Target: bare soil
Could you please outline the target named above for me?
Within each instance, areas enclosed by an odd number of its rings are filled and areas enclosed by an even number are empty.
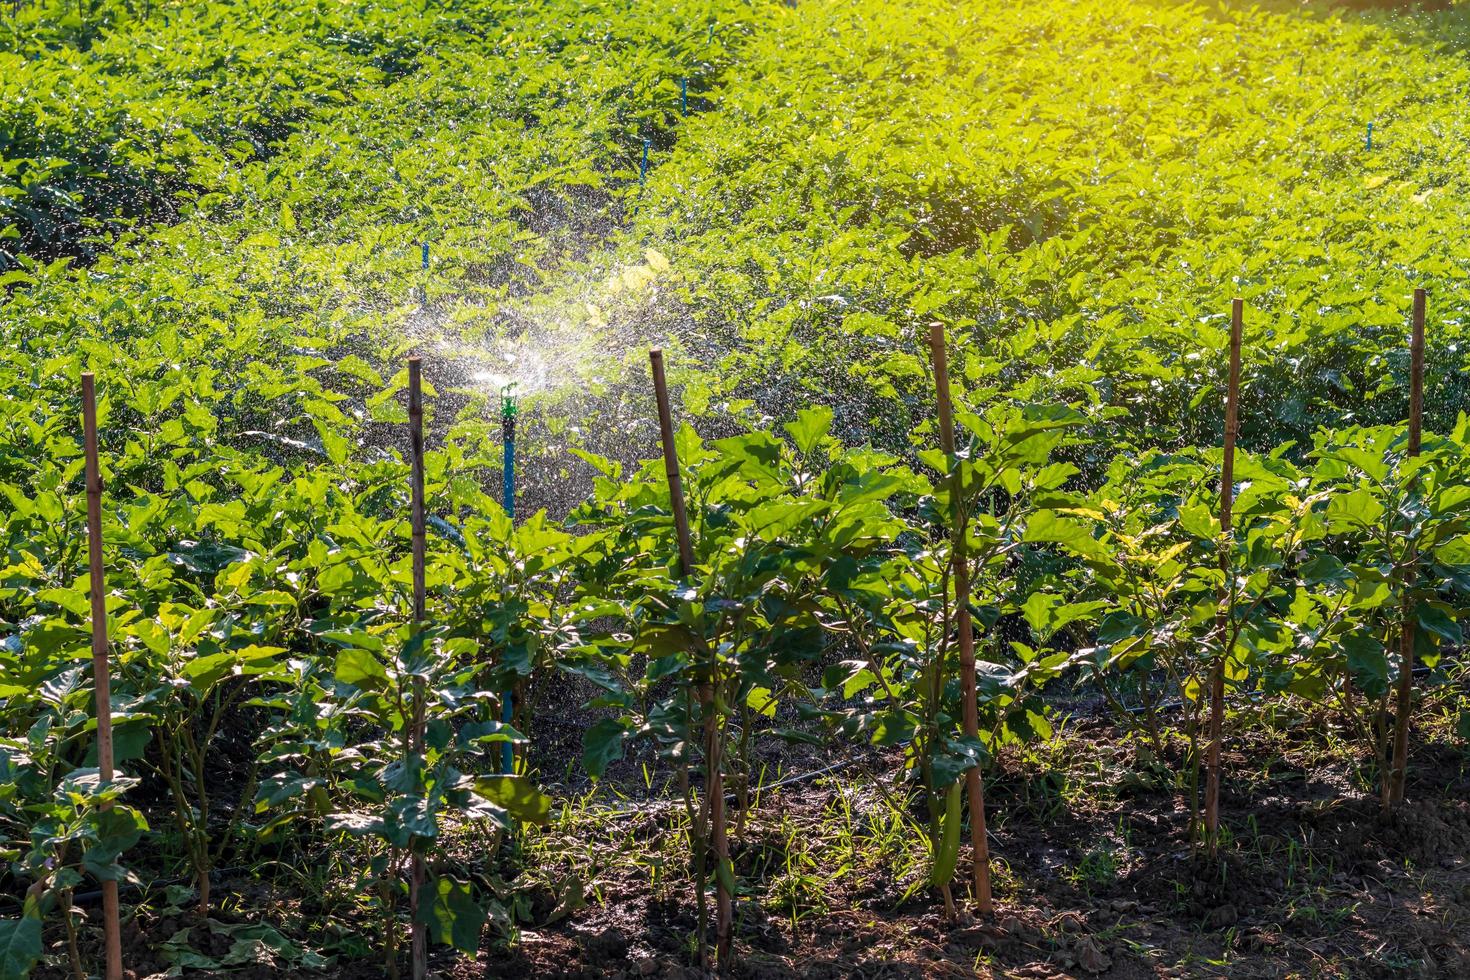
[[[731,841],[741,891],[737,901],[737,962],[724,974],[734,978],[850,978],[1013,977],[1470,978],[1470,756],[1444,732],[1417,732],[1406,805],[1384,816],[1352,753],[1312,725],[1233,742],[1226,756],[1221,857],[1211,861],[1191,845],[1189,793],[1179,788],[1180,753],[1161,759],[1108,723],[1091,720],[1068,731],[1040,756],[1005,755],[986,783],[997,914],[946,921],[941,899],[926,886],[921,813],[906,811],[894,756],[861,755],[852,766],[764,791]],[[490,929],[478,956],[436,952],[433,974],[442,979],[700,978],[694,946],[697,907],[682,836],[683,806],[643,783],[630,759],[623,778],[523,845],[529,904],[519,909],[516,941],[509,946]],[[230,926],[269,923],[302,949],[333,947],[326,968],[286,967],[277,955],[223,970],[189,969],[188,976],[372,978],[384,975],[372,926],[337,909],[338,936],[304,935],[300,927],[327,912],[286,887],[290,878],[232,875],[227,868],[216,883],[218,932],[186,910],[158,910],[157,894],[124,925],[129,977],[159,976],[169,967],[159,948],[182,929],[194,930],[187,948],[220,960],[231,952]],[[507,871],[505,853],[487,864],[479,837],[456,843],[455,862],[477,877]],[[833,761],[807,747],[786,762],[786,772],[816,770]],[[89,922],[82,929],[82,962],[100,963],[100,938]],[[35,972],[46,980],[70,976],[62,961]],[[60,953],[60,930],[50,929],[47,942]]]
[[[812,867],[821,898],[794,918],[778,897],[793,842],[833,840],[834,809],[850,810],[856,832],[883,807],[876,781],[855,774],[784,787],[765,798],[731,848],[744,889],[737,906],[739,961],[727,975],[744,978],[1095,977],[1470,977],[1470,779],[1463,747],[1422,743],[1413,761],[1409,803],[1387,817],[1357,775],[1350,754],[1325,754],[1316,733],[1278,734],[1228,753],[1222,821],[1229,832],[1218,861],[1206,858],[1189,842],[1190,808],[1167,766],[1149,759],[1105,724],[1072,731],[1065,760],[1008,759],[988,788],[997,895],[996,916],[945,921],[942,904],[932,892],[877,868]],[[597,895],[587,907],[545,924],[530,922],[514,947],[491,946],[447,969],[456,980],[485,977],[589,978],[696,978],[690,936],[696,924],[694,895],[679,870],[657,886],[631,861],[595,859],[579,868]],[[668,845],[667,810],[610,823],[588,819],[575,846],[637,851],[628,841],[646,841],[646,858]],[[547,895],[534,911],[550,917],[553,896]]]

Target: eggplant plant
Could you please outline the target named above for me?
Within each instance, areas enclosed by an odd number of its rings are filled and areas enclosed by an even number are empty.
[[[74,889],[86,879],[120,881],[128,876],[120,858],[150,827],[140,811],[121,802],[125,793],[139,784],[135,777],[118,776],[106,784],[95,767],[76,767],[71,750],[85,728],[88,714],[77,695],[91,696],[79,667],[55,677],[42,692],[39,712],[22,738],[0,737],[0,856],[31,881],[22,897],[20,917],[0,919],[0,977],[24,977],[43,956],[42,924],[47,915],[58,914],[65,929],[68,965],[74,977],[86,977],[72,902]]]
[[[820,706],[811,682],[828,647],[828,627],[841,629],[836,611],[823,602],[823,584],[893,539],[900,528],[881,503],[903,485],[903,478],[837,458],[818,471],[802,465],[838,450],[829,433],[831,413],[807,412],[788,427],[795,448],[760,432],[705,443],[686,427],[677,438],[690,512],[695,567],[676,577],[672,560],[677,553],[662,472],[652,463],[622,485],[602,484],[608,491],[573,516],[579,525],[617,527],[601,577],[584,585],[594,597],[619,603],[628,635],[624,648],[608,650],[603,695],[594,704],[618,711],[586,733],[584,761],[595,776],[623,753],[629,736],[652,739],[662,757],[686,773],[702,758],[706,791],[697,809],[688,782],[684,783],[693,832],[691,861],[700,913],[702,950],[710,850],[714,850],[714,880],[725,897],[737,891],[733,869],[720,838],[722,801],[711,800],[711,788],[733,777],[739,802],[746,801],[752,751],[761,732],[801,739],[813,737],[781,726],[782,717],[816,712]],[[729,939],[721,910],[720,961],[728,955]]]
[[[547,820],[551,801],[526,778],[494,773],[501,743],[520,738],[513,728],[486,718],[485,703],[495,697],[479,683],[478,645],[471,639],[444,637],[442,628],[402,626],[386,630],[330,631],[322,639],[338,649],[330,671],[306,668],[295,677],[299,692],[290,699],[292,714],[281,719],[275,736],[281,742],[265,756],[279,768],[260,785],[259,805],[262,810],[308,795],[320,786],[333,790],[323,830],[368,840],[371,857],[361,871],[359,887],[378,898],[388,972],[396,976],[399,944],[397,904],[409,855],[416,853],[429,860],[428,897],[417,911],[432,940],[474,952],[488,915],[486,901],[469,882],[433,867],[433,849],[447,826],[486,821],[503,832],[512,829],[512,820],[536,825]],[[414,738],[415,691],[426,694],[423,743]],[[330,770],[318,776],[296,764],[325,751]]]
[[[1470,581],[1470,475],[1465,450],[1470,424],[1463,415],[1451,436],[1426,438],[1420,456],[1407,455],[1405,435],[1398,426],[1359,427],[1321,434],[1314,449],[1313,484],[1329,499],[1321,517],[1326,546],[1302,566],[1302,583],[1291,618],[1300,637],[1288,682],[1294,693],[1335,705],[1374,763],[1384,809],[1402,798],[1407,731],[1396,731],[1396,717],[1407,720],[1412,704],[1416,664],[1432,671],[1439,666],[1443,645],[1462,641],[1459,618]]]
[[[1104,603],[1093,645],[1079,650],[1079,657],[1121,723],[1141,729],[1158,759],[1165,752],[1164,704],[1176,697],[1186,706],[1184,733],[1193,829],[1200,812],[1201,723],[1211,672],[1220,669],[1227,695],[1249,694],[1288,648],[1289,632],[1281,619],[1295,588],[1294,570],[1300,551],[1320,541],[1325,533],[1319,515],[1325,496],[1310,492],[1307,479],[1286,459],[1238,454],[1235,467],[1237,482],[1229,536],[1222,533],[1218,516],[1217,463],[1213,453],[1152,454],[1115,461],[1103,486],[1054,509],[1032,534],[1062,547],[1080,562],[1071,580],[1080,595]],[[1139,698],[1137,707],[1124,704],[1130,693]]]
[[[919,518],[880,559],[844,568],[827,585],[847,625],[844,638],[855,655],[828,671],[825,687],[846,701],[863,694],[860,705],[834,711],[844,732],[881,746],[904,747],[905,765],[928,812],[932,884],[953,910],[950,884],[957,862],[963,812],[959,802],[965,773],[981,764],[989,752],[1014,732],[1047,724],[1034,692],[1059,672],[1068,655],[1024,646],[1013,650],[994,629],[1004,615],[1017,615],[1025,599],[1018,571],[1028,547],[1025,533],[1037,499],[1060,489],[1076,471],[1072,465],[1050,460],[1084,417],[1077,412],[1000,406],[982,415],[963,411],[955,415],[965,438],[954,454],[922,449],[918,455],[940,478],[934,483],[915,477],[904,488],[908,504]],[[953,575],[955,546],[961,547],[970,582],[970,612],[981,628],[988,659],[977,667],[977,693],[989,732],[985,738],[966,735]]]

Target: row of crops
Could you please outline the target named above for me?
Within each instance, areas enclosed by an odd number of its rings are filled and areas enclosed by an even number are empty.
[[[342,861],[353,877],[305,909],[309,930],[346,915],[372,938],[341,953],[407,962],[410,932],[468,952],[515,927],[514,841],[561,805],[564,791],[527,764],[549,678],[590,691],[581,769],[597,778],[636,748],[651,749],[687,795],[692,873],[722,960],[739,932],[738,882],[723,839],[750,806],[760,747],[775,741],[882,747],[899,756],[933,856],[929,881],[948,905],[961,861],[966,773],[987,772],[1005,748],[1052,738],[1051,692],[1085,686],[1157,749],[1182,736],[1184,791],[1202,817],[1209,678],[1222,677],[1227,739],[1276,711],[1330,719],[1359,740],[1364,785],[1388,784],[1400,680],[1429,712],[1464,702],[1453,655],[1470,586],[1470,424],[1460,415],[1459,174],[1431,149],[1464,130],[1450,96],[1469,80],[1461,63],[1371,24],[1154,4],[1048,3],[1018,13],[959,4],[555,5],[533,14],[512,3],[131,5],[109,2],[75,8],[19,7],[0,30],[0,284],[0,430],[0,846],[9,864],[0,921],[0,976],[23,976],[46,955],[80,973],[93,967],[78,896],[116,879],[127,910],[154,900],[219,911],[210,877],[220,869]],[[597,336],[674,338],[679,496],[662,461],[641,343],[630,343],[591,392],[533,401],[522,436],[531,474],[575,487],[568,505],[511,520],[499,503],[502,459],[494,397],[438,346],[446,337],[486,343],[548,311]],[[97,774],[78,375],[98,374],[116,780]],[[406,361],[427,350],[425,619],[415,622]],[[1247,297],[1233,524],[1218,524],[1228,297]],[[1427,428],[1420,454],[1408,453],[1408,292],[1430,285]],[[927,335],[944,323],[954,365],[956,451],[943,450]],[[261,925],[237,935],[242,963],[262,944],[282,967],[325,966],[307,945]],[[451,855],[450,840],[481,829],[491,873]],[[204,966],[187,930],[156,954],[168,967]],[[967,694],[962,636],[976,644],[973,702]],[[411,912],[409,869],[425,868]],[[161,880],[188,897],[152,899]],[[956,602],[956,555],[970,601]],[[506,723],[499,691],[520,693]]]
[[[530,673],[527,610],[552,575],[561,534],[537,517],[515,529],[515,547],[549,564],[508,565],[509,522],[485,509],[479,525],[457,521],[490,466],[489,429],[467,422],[485,395],[459,390],[441,416],[432,382],[431,512],[458,523],[459,573],[435,557],[431,587],[475,588],[500,625],[443,622],[408,646],[402,469],[405,319],[446,320],[444,296],[481,308],[534,290],[622,215],[635,188],[642,141],[672,139],[683,77],[707,92],[742,25],[733,14],[714,31],[715,10],[570,7],[554,25],[516,5],[134,5],[104,3],[66,11],[40,4],[9,10],[0,31],[0,228],[3,403],[1,407],[0,713],[4,718],[0,835],[7,864],[0,977],[24,976],[44,954],[78,972],[102,967],[75,895],[119,879],[130,921],[160,881],[194,891],[184,903],[218,916],[210,872],[223,866],[307,865],[326,847],[363,872],[324,897],[305,934],[280,923],[231,932],[213,917],[150,952],[130,939],[128,968],[225,966],[273,956],[279,966],[312,967],[331,921],[369,919],[383,948],[396,946],[408,851],[425,852],[445,821],[544,818],[549,800],[493,765],[509,731],[483,712],[494,677]],[[95,369],[104,475],[116,781],[99,782],[85,574],[78,371]],[[488,908],[509,908],[481,885],[435,875],[433,938],[474,947]],[[367,677],[410,685],[406,671],[434,676],[424,753],[406,774],[392,746],[404,730],[402,706]],[[421,242],[433,242],[432,274],[415,274]],[[348,699],[331,706],[314,699],[324,684]],[[343,942],[336,955],[362,956],[361,942]],[[369,843],[342,846],[342,833],[367,834]]]
[[[10,491],[6,619],[7,806],[17,869],[37,884],[10,930],[28,929],[39,956],[41,913],[85,878],[120,878],[143,835],[158,834],[181,846],[205,910],[212,863],[262,839],[346,835],[366,856],[359,888],[379,897],[382,936],[391,955],[406,860],[427,854],[447,829],[482,820],[501,830],[546,820],[553,802],[527,775],[496,775],[501,746],[534,729],[535,702],[522,700],[516,724],[502,723],[498,694],[556,670],[592,682],[608,716],[585,732],[583,765],[597,776],[636,739],[651,740],[663,761],[748,800],[752,749],[772,737],[900,747],[930,821],[934,885],[947,891],[958,858],[961,778],[1008,742],[1049,736],[1046,686],[1081,675],[1126,709],[1149,739],[1161,744],[1163,702],[1183,694],[1195,787],[1204,744],[1200,722],[1206,679],[1217,669],[1241,720],[1280,703],[1335,717],[1358,738],[1370,773],[1387,777],[1396,684],[1413,657],[1431,671],[1419,684],[1446,685],[1470,582],[1470,421],[1409,457],[1401,426],[1323,430],[1297,463],[1280,450],[1237,458],[1232,532],[1219,531],[1219,451],[1130,453],[1109,463],[1102,485],[1078,491],[1075,455],[1094,446],[1088,413],[1067,405],[978,406],[966,395],[955,414],[961,444],[950,454],[916,439],[918,465],[832,437],[832,413],[809,408],[777,433],[756,432],[705,442],[686,426],[672,442],[689,514],[691,551],[682,557],[662,460],[624,471],[615,461],[579,454],[600,473],[592,497],[559,523],[540,515],[515,525],[483,486],[498,462],[451,446],[427,453],[427,629],[414,619],[407,466],[401,459],[296,472],[230,452],[186,468],[151,452],[124,453],[115,409],[102,423],[109,483],[134,489],[105,516],[115,741],[124,776],[104,785],[87,758],[92,714],[77,452],[69,418],[48,435],[53,468],[31,497]],[[429,876],[433,912],[419,914],[435,940],[477,949],[489,899],[449,869]],[[966,735],[953,571],[961,553],[978,634],[978,727]],[[240,744],[224,724],[250,718],[250,776],[237,801],[210,798]],[[143,775],[161,779],[176,828],[152,830],[132,798]],[[725,898],[736,888],[727,858],[708,870]]]

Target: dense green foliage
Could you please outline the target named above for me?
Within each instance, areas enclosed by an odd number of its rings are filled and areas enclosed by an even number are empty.
[[[1085,400],[1129,410],[1116,434],[1140,445],[1216,442],[1226,318],[1232,295],[1247,300],[1245,439],[1262,447],[1290,437],[1307,441],[1316,425],[1401,420],[1406,296],[1417,285],[1434,295],[1432,424],[1445,428],[1465,405],[1452,381],[1463,367],[1462,302],[1454,289],[1467,270],[1455,233],[1464,220],[1465,178],[1446,150],[1465,138],[1459,95],[1470,82],[1470,66],[1432,43],[1463,30],[1461,14],[1365,21],[1310,10],[1084,1],[1028,5],[807,5],[779,17],[774,39],[755,39],[734,69],[718,114],[695,119],[650,187],[656,196],[637,233],[660,241],[685,280],[693,318],[731,349],[699,386],[700,404],[734,394],[781,415],[812,398],[833,404],[845,430],[882,440],[929,416],[921,343],[929,321],[942,319],[964,337],[969,381],[1024,400]]]
[[[1160,746],[1164,702],[1184,699],[1190,766],[1197,766],[1200,692],[1211,664],[1223,661],[1234,709],[1247,720],[1270,705],[1340,718],[1362,737],[1366,784],[1382,775],[1405,616],[1430,685],[1447,685],[1470,583],[1470,431],[1460,409],[1464,178],[1442,147],[1460,140],[1470,67],[1424,43],[1433,23],[1093,0],[1011,7],[962,3],[643,6],[455,0],[444,5],[162,4],[149,10],[110,1],[75,12],[24,6],[0,31],[0,312],[0,570],[0,845],[21,903],[0,910],[0,978],[21,974],[44,952],[40,919],[71,925],[70,892],[88,878],[187,875],[207,910],[211,868],[273,852],[303,864],[324,848],[347,854],[356,879],[322,913],[372,918],[393,960],[409,853],[436,855],[446,834],[483,826],[490,852],[554,805],[531,773],[497,774],[501,746],[535,736],[534,703],[504,724],[496,692],[560,673],[595,686],[583,762],[597,776],[642,738],[676,771],[716,758],[742,809],[749,801],[753,745],[768,738],[900,748],[945,884],[958,854],[958,779],[1005,747],[1051,736],[1048,685],[1087,682]],[[99,373],[119,780],[100,786],[94,752],[77,376]],[[518,374],[481,351],[542,350],[524,442],[532,493],[571,483],[557,512],[510,521],[500,509],[495,390],[464,367]],[[679,573],[667,485],[657,464],[638,364],[645,338],[675,345],[689,427],[679,436],[696,562]],[[402,353],[429,354],[429,631],[412,625]],[[436,863],[421,918],[436,941],[473,952],[486,924],[513,933],[514,883]],[[1216,526],[1224,309],[1235,292],[1247,299],[1243,445],[1233,535]],[[1404,455],[1407,292],[1431,287],[1429,430],[1422,458]],[[950,568],[957,539],[970,562],[981,665],[979,739],[963,736]],[[938,452],[926,328],[947,325],[961,391],[959,452]],[[410,736],[417,689],[429,692],[424,744]],[[678,79],[690,78],[690,116],[681,116]],[[195,966],[185,934],[168,955]],[[333,955],[365,950],[312,936]]]

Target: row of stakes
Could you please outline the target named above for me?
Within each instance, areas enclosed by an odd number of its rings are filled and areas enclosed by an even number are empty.
[[[94,373],[81,374],[94,679],[99,771],[104,785],[115,778],[101,520],[103,483],[100,473]],[[426,510],[424,496],[424,443],[421,357],[408,359],[408,381],[414,623],[425,620]],[[695,563],[662,350],[652,349],[650,363],[664,463],[677,542],[679,575],[688,577]],[[968,567],[963,550],[959,512],[955,512],[952,549],[965,735],[978,738],[978,710],[973,625],[970,618]],[[1215,854],[1219,835],[1220,772],[1224,709],[1224,662],[1232,652],[1223,648],[1210,672],[1204,833],[1210,854]],[[1243,302],[1236,298],[1232,304],[1219,518],[1223,534],[1230,536],[1238,410]],[[1404,629],[1391,769],[1385,784],[1385,799],[1402,802],[1407,758],[1408,709],[1412,693],[1413,629]],[[978,766],[965,774],[971,829],[974,898],[979,912],[993,912],[982,780]],[[712,848],[719,862],[728,857],[723,785],[714,711],[706,710],[706,795]],[[1417,288],[1413,294],[1408,452],[1411,457],[1420,453],[1423,398],[1425,291]],[[934,323],[928,337],[935,378],[940,441],[945,453],[954,456],[956,443],[943,325]],[[117,882],[101,882],[107,980],[121,980],[123,974]],[[515,499],[515,433],[518,408],[512,391],[502,392],[502,427],[504,438],[503,508],[513,520]],[[426,934],[416,912],[425,875],[422,857],[415,854],[411,859],[409,884],[414,978],[422,980],[427,970]],[[734,900],[725,882],[717,877],[717,959],[723,963],[730,954]],[[425,726],[422,681],[414,692],[410,739],[421,745]],[[1231,613],[1228,596],[1221,594],[1218,628],[1223,639]],[[511,691],[502,693],[502,718],[509,724],[513,708]],[[504,745],[501,770],[513,773],[514,761],[510,744]],[[713,693],[707,685],[699,693],[705,704]]]

